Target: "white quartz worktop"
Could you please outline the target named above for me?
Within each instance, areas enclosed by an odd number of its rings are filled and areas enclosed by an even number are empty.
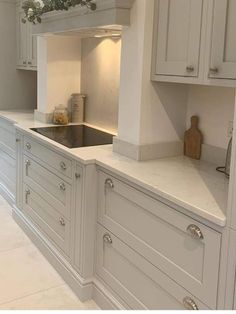
[[[189,212],[201,217],[221,227],[225,226],[226,222],[226,213],[229,181],[223,174],[216,172],[215,165],[200,161],[195,161],[182,156],[170,158],[164,158],[152,161],[138,162],[117,154],[112,151],[112,145],[101,146],[70,149],[63,146],[30,130],[33,127],[45,126],[45,124],[33,121],[33,114],[28,112],[5,112],[0,111],[0,115],[12,122],[17,123],[16,128],[46,144],[66,154],[84,164],[94,163],[124,178],[157,195],[182,207]]]

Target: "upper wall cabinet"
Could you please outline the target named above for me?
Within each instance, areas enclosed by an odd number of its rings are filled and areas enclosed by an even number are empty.
[[[22,9],[21,10],[21,5],[19,2],[16,6],[16,20],[17,18],[16,24],[17,30],[16,28],[17,36],[17,68],[19,69],[30,70],[37,70],[37,37],[32,35],[32,25],[29,23],[22,23],[22,18],[24,17],[24,13]]]
[[[197,77],[198,75],[199,59],[199,54],[201,35],[202,7],[202,0],[160,0],[159,3],[157,32],[158,30],[157,47],[157,53],[155,74],[160,75],[190,76]]]
[[[152,80],[157,81],[176,82],[183,83],[228,86],[236,87],[236,37],[235,33],[236,23],[236,0],[155,0],[154,35],[153,47]]]
[[[232,79],[236,79],[236,35],[235,31],[236,27],[236,22],[235,18],[236,14],[236,0],[215,0],[213,12],[212,42],[211,52],[210,67],[209,75],[211,78]]]

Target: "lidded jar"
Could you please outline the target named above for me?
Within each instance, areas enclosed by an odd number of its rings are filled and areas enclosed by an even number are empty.
[[[67,108],[63,105],[58,105],[60,106],[56,106],[53,115],[53,122],[54,124],[63,125],[67,125],[69,122],[69,116]]]

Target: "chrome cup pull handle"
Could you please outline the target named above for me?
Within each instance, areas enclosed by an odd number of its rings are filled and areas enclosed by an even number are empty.
[[[59,221],[62,226],[65,226],[66,224],[64,218],[60,218]]]
[[[113,242],[111,237],[107,232],[105,235],[104,233],[103,240],[104,242],[110,244],[114,243]]]
[[[203,233],[202,233],[201,229],[197,226],[193,224],[192,224],[188,226],[187,231],[194,239],[198,239],[200,240],[204,239]]]
[[[189,310],[199,310],[197,305],[193,299],[189,297],[185,297],[183,300],[183,304],[186,309]]]
[[[109,178],[107,180],[106,178],[105,184],[105,188],[113,189],[114,188],[114,184],[112,180]]]
[[[67,168],[65,162],[61,161],[63,162],[60,162],[60,167],[62,170],[66,170]]]

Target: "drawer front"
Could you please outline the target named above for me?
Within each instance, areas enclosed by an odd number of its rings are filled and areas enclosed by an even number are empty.
[[[104,228],[98,225],[97,229],[96,274],[116,293],[126,302],[131,309],[136,310],[141,310],[145,309],[152,310],[181,310],[186,309],[183,302],[185,298],[190,298],[199,309],[203,310],[208,308],[169,278],[140,255],[138,254],[123,242],[110,233]]]
[[[221,235],[208,227],[195,221],[164,204],[156,200],[120,181],[99,171],[98,194],[98,221],[109,230],[150,261],[151,263],[164,272],[213,309],[216,307],[218,280],[219,262],[221,242]],[[196,238],[202,234],[203,238]]]
[[[49,239],[52,242],[57,246],[68,256],[70,251],[70,223],[65,217],[60,214],[48,203],[37,193],[31,188],[24,183],[23,194],[23,209],[24,213],[28,216]]]
[[[15,159],[11,157],[7,154],[1,150],[0,151],[0,181],[9,191],[13,196],[15,196],[16,190],[16,163]]]
[[[0,149],[1,149],[13,158],[16,158],[16,147],[15,132],[15,128],[13,124],[9,123],[8,122],[1,119],[0,120]]]
[[[28,158],[28,156],[24,156],[23,164],[24,174],[24,182],[35,190],[39,195],[43,195],[44,199],[53,207],[57,208],[57,212],[58,211],[68,219],[70,219],[71,213],[71,208],[72,190],[71,185],[64,181],[60,178],[36,162],[32,158]]]
[[[30,139],[25,137],[24,140],[24,148],[26,152],[30,153],[41,160],[46,164],[50,166],[53,169],[57,170],[59,173],[64,175],[70,178],[72,177],[72,164],[71,160],[68,159],[55,152],[40,144]]]

